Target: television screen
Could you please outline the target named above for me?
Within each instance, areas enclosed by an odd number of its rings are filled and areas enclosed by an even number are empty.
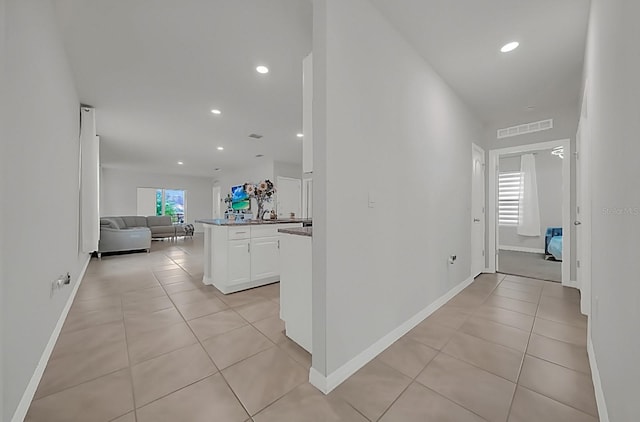
[[[250,209],[250,202],[249,195],[245,192],[243,184],[238,186],[231,187],[232,197],[232,210],[245,210]]]

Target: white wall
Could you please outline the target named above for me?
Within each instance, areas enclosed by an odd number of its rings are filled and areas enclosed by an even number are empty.
[[[4,103],[1,166],[3,185],[3,223],[0,227],[0,237],[5,243],[2,252],[2,283],[3,287],[2,320],[12,322],[4,325],[2,344],[3,363],[4,412],[0,417],[7,422],[11,419],[32,376],[79,275],[89,256],[78,253],[79,215],[79,102],[49,0],[6,0],[6,7],[5,88],[1,98]],[[50,282],[69,271],[73,282],[50,298]]]
[[[0,98],[5,98],[5,61],[6,57],[5,48],[5,30],[6,26],[5,9],[5,0],[0,0]],[[4,410],[4,358],[3,354],[4,346],[4,313],[0,309],[0,420],[3,420]],[[4,258],[4,236],[0,235],[0,308],[4,308],[4,301],[3,294],[5,281],[4,274],[4,266],[3,262]],[[4,150],[4,142],[0,142],[0,197],[5,198],[4,183],[5,185],[4,165],[3,157],[7,156]],[[4,124],[7,102],[0,100],[0,139],[5,139]],[[0,206],[0,221],[5,221],[4,216],[4,207]]]
[[[161,174],[145,173],[113,168],[103,168],[101,184],[102,195],[100,204],[102,216],[137,215],[137,187],[145,187],[175,189],[186,189],[186,223],[194,223],[195,219],[212,218],[212,190],[213,182],[211,178]],[[196,224],[196,231],[203,232],[201,224]]]
[[[499,246],[516,247],[544,250],[545,244],[545,232],[548,227],[562,227],[562,159],[551,154],[551,150],[537,152],[535,156],[541,228],[541,236],[518,236],[516,226],[499,226]],[[500,172],[509,171],[520,171],[521,155],[516,156],[502,157],[499,161]]]
[[[322,374],[332,373],[470,276],[471,143],[484,137],[484,129],[449,87],[367,0],[325,0],[314,2],[314,224],[313,253],[314,315],[313,368]],[[373,192],[377,202],[375,208],[368,208],[368,192]],[[457,254],[458,262],[450,267],[447,262],[449,254]]]
[[[640,414],[640,366],[637,361],[640,354],[640,283],[640,261],[638,257],[640,246],[640,169],[638,163],[640,126],[638,96],[640,89],[640,50],[637,42],[640,37],[640,27],[637,22],[640,11],[640,2],[625,0],[592,0],[585,77],[589,85],[587,97],[591,164],[590,176],[592,195],[592,313],[590,321],[591,336],[610,420],[617,422],[637,421]]]
[[[301,163],[291,163],[276,161],[274,161],[274,184],[278,177],[286,177],[293,178],[302,179],[302,167]]]

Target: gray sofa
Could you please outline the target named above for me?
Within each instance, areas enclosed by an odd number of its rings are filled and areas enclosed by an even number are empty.
[[[185,236],[185,230],[183,226],[179,225],[173,225],[170,216],[117,216],[115,217],[102,217],[100,220],[100,237],[98,249],[98,258],[104,252],[113,252],[137,250],[146,250],[149,252],[152,238],[170,238],[174,239],[178,236]]]

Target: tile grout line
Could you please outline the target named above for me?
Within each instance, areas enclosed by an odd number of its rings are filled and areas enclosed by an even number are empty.
[[[136,397],[133,379],[133,366],[130,355],[129,350],[129,343],[127,331],[127,325],[124,319],[124,304],[122,296],[120,297],[121,301],[123,322],[125,333],[125,343],[127,352],[128,368],[130,379],[132,395],[133,406],[134,420],[137,422],[137,412]]]
[[[535,316],[534,321],[531,328],[524,353],[522,359],[516,380],[514,391],[511,400],[507,415],[507,419],[510,416],[513,408],[513,404],[515,400],[515,396],[518,388],[520,384],[520,379],[525,360],[527,355],[527,351],[530,343],[533,332],[533,328],[535,325]],[[536,316],[540,307],[540,303],[542,295],[542,290],[539,295],[538,306],[537,304]]]
[[[226,378],[222,372],[217,366],[207,351],[199,337],[198,337],[180,311],[177,311],[189,329],[196,339],[196,340],[209,359],[220,375],[222,379],[226,385],[251,420],[252,416],[244,404],[240,399],[237,394],[231,386]],[[169,298],[171,302],[175,304],[175,303],[162,284],[161,283],[162,288],[165,292]],[[203,380],[199,380],[195,382],[181,388],[185,388]],[[244,319],[241,315],[234,311],[234,312],[240,316],[240,318]],[[230,306],[229,310],[233,310]],[[213,376],[217,374],[213,374],[209,376]],[[174,392],[168,393],[170,394],[176,393]],[[202,379],[209,378],[206,377]]]

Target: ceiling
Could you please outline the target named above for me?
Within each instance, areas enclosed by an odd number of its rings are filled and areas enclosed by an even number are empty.
[[[55,0],[58,19],[81,101],[97,108],[97,129],[101,139],[101,161],[105,167],[133,168],[144,171],[217,177],[216,167],[222,172],[266,160],[301,163],[301,140],[295,136],[302,130],[302,60],[312,49],[312,0],[139,0],[117,1],[91,0]],[[589,0],[370,0],[464,100],[483,122],[513,120],[514,124],[526,121],[527,107],[534,106],[536,111],[578,105],[589,7]],[[511,40],[520,41],[520,48],[508,54],[499,53],[500,47]],[[262,63],[271,70],[264,76],[254,70]],[[247,138],[250,133],[265,135],[260,141]],[[209,112],[215,107],[223,112],[218,117]]]
[[[449,84],[485,123],[513,120],[514,124],[526,122],[526,114],[532,105],[537,111],[570,106],[577,106],[581,87],[590,0],[371,0],[388,19]],[[511,41],[519,41],[520,47],[509,53],[501,53],[499,48]]]
[[[295,135],[302,131],[302,60],[311,50],[312,7],[310,0],[138,0],[116,1],[94,0],[55,0],[56,12],[81,102],[96,108],[96,123],[101,142],[101,162],[104,167],[132,168],[152,172],[196,175],[215,177],[217,167],[223,171],[271,159],[288,162],[301,162],[301,140]],[[258,65],[266,65],[271,71],[264,75],[255,72]],[[252,132],[264,136],[259,140],[247,138]],[[212,115],[211,109],[221,109],[221,116]]]

